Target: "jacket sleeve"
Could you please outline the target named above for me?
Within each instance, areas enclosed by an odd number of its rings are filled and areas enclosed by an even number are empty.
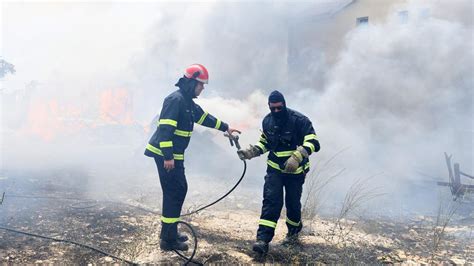
[[[264,132],[265,132],[265,118],[262,122],[262,128],[260,138],[258,142],[254,145],[257,146],[259,149],[261,154],[263,154],[267,152],[269,150],[267,137]]]
[[[196,115],[194,117],[195,121],[194,122],[203,126],[211,128],[214,128],[224,132],[228,130],[228,124],[223,122],[219,119],[206,112],[197,104],[195,104],[195,113]]]
[[[259,141],[254,145],[257,146],[260,151],[261,154],[263,154],[267,152],[268,150],[268,143],[267,138],[263,131],[262,130]]]
[[[310,120],[306,117],[305,117],[300,120],[300,127],[299,127],[301,131],[300,133],[304,138],[302,146],[307,150],[308,154],[309,155],[310,155],[314,152],[318,152],[320,149],[320,145],[317,136]]]
[[[172,139],[178,122],[179,110],[180,103],[178,98],[166,98],[164,101],[160,116],[158,123],[159,131],[160,133],[158,138],[159,144],[159,148],[162,152],[165,160],[169,160],[173,159],[173,143]]]

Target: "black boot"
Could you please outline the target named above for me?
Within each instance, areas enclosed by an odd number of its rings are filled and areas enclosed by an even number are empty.
[[[300,225],[296,227],[288,225],[288,232],[285,238],[282,242],[282,245],[293,245],[298,243],[298,238],[300,232],[301,232],[303,225],[301,221],[299,224]]]
[[[269,247],[268,243],[262,240],[257,240],[253,245],[252,250],[262,255],[266,254],[268,251]]]
[[[183,234],[178,232],[177,237],[177,241],[180,242],[184,242],[188,241],[189,237],[188,239],[187,235]]]
[[[177,240],[168,241],[166,240],[161,240],[160,243],[160,249],[163,251],[170,251],[175,250],[186,251],[188,250],[188,246],[186,243],[177,241]]]
[[[288,233],[285,238],[282,242],[281,244],[285,246],[289,246],[294,245],[298,243],[298,233],[294,234],[292,234]]]

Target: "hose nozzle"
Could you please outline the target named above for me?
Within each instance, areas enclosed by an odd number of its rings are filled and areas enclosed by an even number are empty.
[[[224,132],[224,136],[228,138],[229,138],[230,145],[233,146],[234,146],[234,143],[237,149],[238,150],[242,149],[241,148],[241,147],[238,140],[239,140],[239,136],[237,135],[233,135],[226,132],[225,134]]]

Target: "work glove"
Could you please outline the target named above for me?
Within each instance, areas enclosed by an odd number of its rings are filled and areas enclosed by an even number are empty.
[[[303,160],[303,159],[308,157],[309,156],[306,150],[303,146],[299,146],[296,151],[294,151],[290,157],[285,163],[285,167],[284,172],[293,173],[297,170],[300,164]]]
[[[258,156],[260,156],[260,150],[256,147],[258,146],[250,145],[250,147],[246,149],[242,150],[238,150],[237,153],[240,159],[243,160],[247,159],[248,160]]]

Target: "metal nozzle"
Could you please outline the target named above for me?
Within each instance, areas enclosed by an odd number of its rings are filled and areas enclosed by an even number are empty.
[[[228,138],[229,138],[230,145],[233,146],[234,146],[234,142],[236,147],[239,151],[241,148],[241,147],[238,140],[239,140],[239,136],[237,135],[228,134],[227,132],[223,134],[225,135],[224,136]]]

